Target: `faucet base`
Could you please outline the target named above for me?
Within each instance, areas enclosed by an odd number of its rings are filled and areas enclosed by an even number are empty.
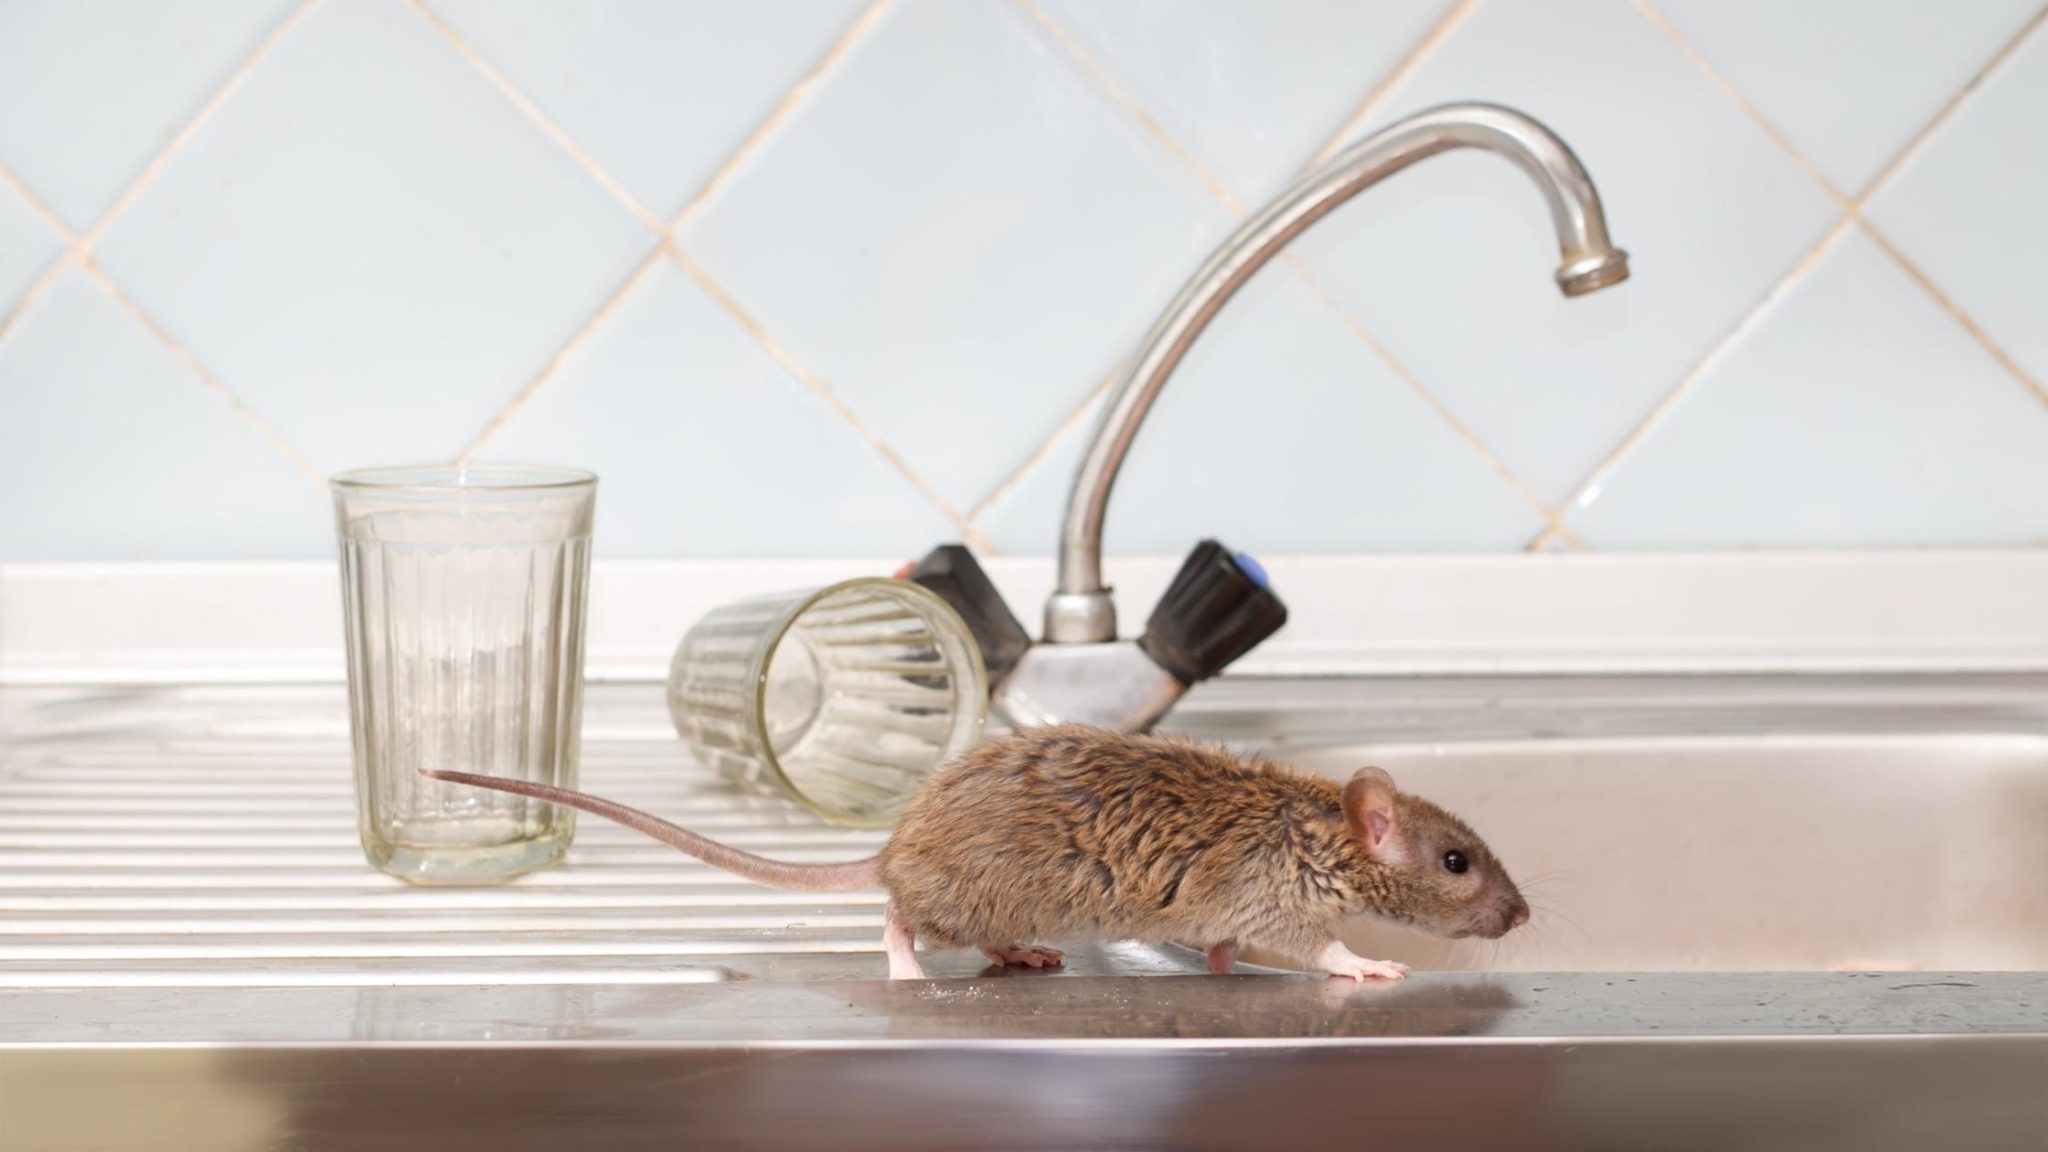
[[[1114,641],[1117,637],[1117,624],[1115,604],[1108,589],[1091,592],[1055,592],[1048,600],[1045,611],[1043,635],[1045,642],[1055,644],[1079,643],[1088,644]]]
[[[994,704],[1000,716],[1015,729],[1063,723],[1081,723],[1120,732],[1142,732],[1150,729],[1188,689],[1133,641],[1105,643],[1038,645],[1028,650],[996,694]]]

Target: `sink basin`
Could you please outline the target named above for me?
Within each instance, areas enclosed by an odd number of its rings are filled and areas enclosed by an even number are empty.
[[[2048,970],[2048,738],[2019,734],[1941,733],[1613,738],[1362,745],[1291,752],[1294,765],[1341,781],[1362,763],[1385,767],[1400,785],[1456,811],[1484,835],[1530,892],[1535,912],[1530,928],[1498,941],[1445,941],[1391,925],[1356,925],[1346,941],[1358,953],[1427,968],[1506,971],[1793,971]]]
[[[1002,972],[968,951],[928,954],[929,981],[885,982],[879,893],[783,893],[750,886],[602,821],[584,820],[564,866],[493,889],[410,889],[368,867],[354,841],[345,698],[338,685],[0,689],[0,1147],[572,1147],[825,1146],[884,1131],[891,1147],[1355,1147],[1366,1131],[1390,1146],[1442,1143],[1563,1147],[2039,1148],[2048,1120],[2048,675],[1222,680],[1187,695],[1167,726],[1341,777],[1371,762],[1474,822],[1535,897],[1532,927],[1499,943],[1452,943],[1362,924],[1351,946],[1419,969],[1392,988],[1287,973],[1205,976],[1199,956],[1170,946],[1077,946],[1062,973]],[[668,726],[658,684],[595,684],[586,695],[583,782],[770,857],[823,861],[867,855],[881,834],[832,828],[778,800],[732,792],[692,766]]]

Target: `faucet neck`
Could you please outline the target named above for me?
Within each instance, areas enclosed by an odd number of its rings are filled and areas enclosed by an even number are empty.
[[[1273,202],[1245,222],[1207,260],[1170,303],[1111,392],[1070,490],[1062,531],[1057,588],[1046,606],[1044,639],[1051,644],[1113,641],[1117,632],[1114,606],[1101,572],[1102,536],[1109,496],[1128,449],[1164,383],[1211,319],[1244,282],[1305,229],[1368,187],[1426,157],[1455,148],[1475,147],[1502,155],[1529,175],[1547,201],[1562,255],[1556,280],[1569,297],[1617,282],[1627,277],[1626,255],[1610,243],[1598,194],[1572,151],[1543,125],[1516,111],[1487,103],[1443,105],[1417,114],[1357,142],[1297,179]]]

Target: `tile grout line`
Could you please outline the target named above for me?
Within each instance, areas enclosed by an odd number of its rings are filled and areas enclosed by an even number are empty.
[[[1822,173],[1814,162],[1795,146],[1737,87],[1715,68],[1696,47],[1689,42],[1649,0],[1631,0],[1631,5],[1652,28],[1667,39],[1688,62],[1783,152],[1798,165],[1811,181],[1846,210],[1854,211],[1855,199],[1847,195]]]
[[[1234,215],[1242,218],[1247,212],[1220,179],[1212,173],[1140,103],[1122,88],[1115,80],[1064,28],[1059,25],[1033,0],[1014,0],[1015,4],[1035,21],[1055,43],[1085,74],[1177,160],[1203,183],[1212,196]]]
[[[1460,0],[1413,46],[1384,78],[1370,90],[1358,106],[1300,169],[1306,171],[1335,153],[1385,102],[1471,13],[1476,8],[1478,0]]]
[[[457,454],[456,463],[466,465],[475,459],[489,441],[516,417],[542,386],[573,356],[619,307],[627,296],[642,283],[657,265],[670,242],[661,236],[633,270],[545,363],[539,371],[485,427]]]
[[[711,276],[677,247],[672,245],[664,248],[672,261],[736,322],[750,334],[774,360],[808,389],[833,408],[848,425],[857,431],[950,519],[964,531],[972,529],[967,519],[908,466],[890,445],[862,422],[827,383],[819,377],[770,333]]]
[[[27,311],[28,304],[43,294],[67,265],[75,264],[115,303],[145,328],[146,332],[201,380],[202,384],[316,483],[324,487],[325,477],[300,453],[113,281],[97,263],[93,251],[108,229],[134,203],[283,38],[304,21],[321,0],[306,0],[276,26],[169,140],[117,200],[85,234],[75,234],[66,226],[59,226],[59,235],[67,240],[67,249],[0,325],[0,337]],[[9,172],[8,181],[49,221],[59,225],[63,222]]]
[[[464,448],[460,459],[472,459],[587,339],[666,254],[781,366],[828,406],[947,517],[968,534],[979,538],[978,530],[908,465],[907,461],[853,413],[849,406],[749,313],[705,270],[682,251],[673,232],[722,178],[791,112],[873,23],[892,0],[877,0],[843,33],[823,58],[804,75],[764,121],[671,224],[663,224],[560,128],[549,121],[523,93],[418,0],[406,2],[435,27],[515,108],[530,118],[582,168],[615,196],[657,237],[659,244],[613,292],[500,413]]]
[[[1938,130],[1946,124],[1969,98],[2048,20],[2048,4],[2044,4],[1943,106],[1872,179],[1854,199],[1859,206],[1868,200],[1919,152]]]
[[[1380,341],[1345,309],[1335,299],[1292,254],[1283,252],[1279,258],[1289,265],[1304,285],[1342,322],[1466,444],[1512,489],[1548,521],[1555,523],[1561,512],[1545,502],[1517,476],[1480,440],[1478,436],[1437,397]]]
[[[37,196],[4,164],[0,164],[0,183],[11,189],[55,232],[63,247],[62,251],[47,265],[15,304],[0,320],[0,342],[4,340],[13,326],[52,285],[64,269],[73,263],[79,238],[63,220]]]
[[[822,79],[870,30],[894,0],[874,0],[840,35],[829,49],[790,89],[771,111],[747,136],[733,153],[705,182],[667,225],[669,234],[677,232],[756,151],[761,143],[779,127]]]
[[[2047,403],[2048,391],[2030,377],[1883,235],[1862,213],[1863,206],[1958,109],[1975,90],[2048,18],[2046,4],[1920,129],[1855,197],[1846,196],[1693,46],[1646,0],[1631,0],[1637,13],[1674,44],[1681,54],[1802,169],[1822,191],[1836,201],[1843,214],[1816,245],[1786,274],[1574,488],[1559,509],[1557,528],[1569,532],[1563,518],[1589,496],[1691,387],[1724,357],[1736,340],[1754,327],[1841,236],[1857,226],[1890,255],[1905,273],[2012,375]],[[1543,542],[1541,535],[1531,548]]]
[[[1559,530],[1567,530],[1563,516],[1597,491],[1604,479],[1712,368],[1716,367],[1735,346],[1761,323],[1808,272],[1855,224],[1854,216],[1843,213],[1819,240],[1704,354],[1658,402],[1574,488],[1560,507]]]
[[[1906,255],[1864,212],[1865,206],[1954,115],[1982,84],[2034,34],[2048,17],[2048,5],[2044,5],[1984,63],[1852,198],[1839,189],[1728,80],[1653,7],[1650,0],[1632,0],[1633,6],[1750,119],[1808,174],[1815,184],[1831,197],[1929,298],[2019,382],[2044,402],[2048,402],[2048,388],[2035,379],[1972,317],[1934,284],[1932,278]]]
[[[1932,279],[1903,253],[1892,240],[1859,214],[1855,218],[1862,231],[1893,259],[1901,269],[1959,326],[1975,339],[1992,358],[2044,403],[2048,403],[2048,387],[2035,379],[1960,306],[1936,286]]]
[[[169,352],[192,372],[239,416],[257,430],[318,485],[325,487],[326,477],[306,458],[278,434],[198,360],[196,356],[178,342],[122,290],[97,264],[87,260],[81,266],[109,298],[133,317]]]
[[[1054,431],[1027,455],[1025,459],[968,510],[968,520],[975,523],[1003,497],[1020,484],[1026,475],[1052,452],[1059,441],[1080,425],[1090,407],[1107,394],[1123,372],[1123,366],[1119,365],[1092,388],[1080,404],[1058,422]]]
[[[1525,484],[1403,364],[1318,282],[1293,253],[1282,251],[1278,258],[1340,322],[1355,335],[1518,495],[1551,525],[1558,525],[1561,510],[1548,505]],[[1087,73],[1150,134],[1203,182],[1232,215],[1242,220],[1246,211],[1200,161],[1109,76],[1062,28],[1030,0],[1016,0]],[[1463,0],[1420,41],[1375,90],[1375,95],[1394,89],[1464,17],[1477,0]],[[973,519],[1017,481],[1035,463],[1043,459],[1090,403],[1110,385],[1106,381],[1005,480],[969,514]],[[1370,102],[1353,117],[1368,113]],[[1111,383],[1124,370],[1120,367],[1110,378]],[[1305,167],[1312,167],[1321,157],[1321,153]]]
[[[450,25],[421,0],[405,0],[406,6],[447,41],[451,48],[466,60],[481,76],[592,178],[596,183],[645,226],[658,233],[664,231],[661,221],[625,187],[580,146],[500,71],[479,53]]]
[[[305,0],[288,17],[272,30],[158,153],[119,199],[78,242],[87,253],[97,245],[111,226],[154,182],[173,158],[180,153],[201,128],[282,40],[302,23],[322,0]]]

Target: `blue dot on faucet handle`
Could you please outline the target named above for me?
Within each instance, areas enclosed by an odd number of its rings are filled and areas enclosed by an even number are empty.
[[[1239,552],[1234,557],[1236,564],[1255,585],[1263,589],[1270,589],[1269,577],[1263,566],[1247,553]]]

